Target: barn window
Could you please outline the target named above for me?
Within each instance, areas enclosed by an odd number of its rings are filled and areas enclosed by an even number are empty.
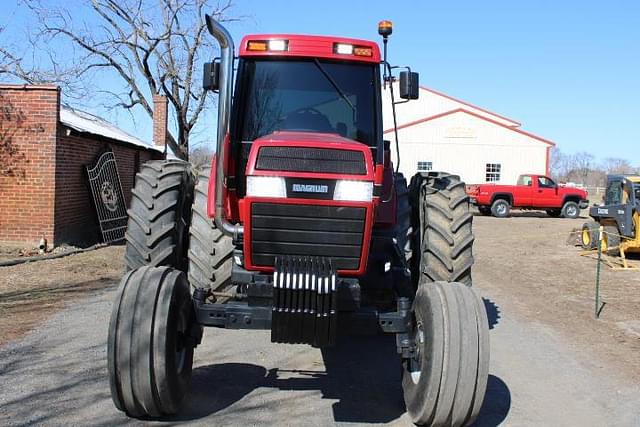
[[[430,161],[418,161],[417,164],[417,171],[420,172],[424,172],[431,171],[432,169],[432,162]]]
[[[496,182],[500,181],[501,165],[502,164],[494,163],[487,163],[486,166],[486,182]]]

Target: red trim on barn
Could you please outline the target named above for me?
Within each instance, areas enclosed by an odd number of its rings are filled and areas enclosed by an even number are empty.
[[[550,153],[552,146],[548,146],[546,149],[546,175],[549,176],[551,175],[550,164]]]
[[[451,96],[435,90],[424,86],[420,86],[420,89],[430,92],[439,96],[441,96],[453,101],[467,106],[499,118],[510,122],[517,127],[521,126],[521,123],[509,118],[495,113],[465,101],[456,98]]]
[[[398,126],[398,130],[444,117],[453,114],[460,113],[464,113],[478,118],[493,124],[497,125],[514,132],[522,134],[555,147],[555,143],[531,133],[506,125],[495,120],[490,119],[484,116],[462,108],[458,108],[450,111],[427,117]],[[385,134],[393,131],[393,127],[384,131]]]

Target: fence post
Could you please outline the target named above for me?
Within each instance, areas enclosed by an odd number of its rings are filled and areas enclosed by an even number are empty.
[[[599,318],[600,301],[600,297],[599,293],[600,285],[601,260],[602,256],[602,244],[604,232],[604,227],[600,225],[599,229],[598,242],[597,246],[598,250],[597,266],[596,273],[596,278],[595,301],[595,317]]]

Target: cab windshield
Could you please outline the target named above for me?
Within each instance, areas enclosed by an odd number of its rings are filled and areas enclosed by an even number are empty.
[[[375,83],[377,67],[365,64],[343,63],[315,59],[303,60],[250,60],[244,59],[241,68],[239,86],[243,102],[238,111],[239,126],[237,130],[242,141],[251,141],[276,131],[284,130],[310,132],[334,133],[375,147]]]

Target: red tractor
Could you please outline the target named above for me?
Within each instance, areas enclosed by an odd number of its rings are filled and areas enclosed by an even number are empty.
[[[483,402],[488,377],[489,355],[488,321],[483,301],[472,289],[472,217],[464,184],[457,176],[444,173],[420,173],[411,178],[410,186],[390,161],[390,142],[383,140],[381,90],[396,81],[386,57],[391,23],[383,20],[378,28],[384,42],[384,57],[375,42],[343,38],[293,35],[256,35],[243,38],[236,63],[233,40],[223,26],[207,16],[208,29],[220,44],[221,58],[205,65],[204,87],[219,95],[217,149],[211,168],[195,172],[187,162],[172,160],[149,162],[138,172],[129,213],[126,253],[127,272],[121,282],[109,325],[108,356],[111,394],[116,407],[132,417],[160,417],[177,412],[189,387],[194,349],[201,342],[203,327],[270,330],[272,343],[305,343],[317,347],[334,346],[342,334],[365,332],[394,333],[402,365],[402,384],[408,413],[416,424],[462,426],[473,422]],[[418,75],[408,70],[399,73],[399,97],[405,102],[418,97]]]

